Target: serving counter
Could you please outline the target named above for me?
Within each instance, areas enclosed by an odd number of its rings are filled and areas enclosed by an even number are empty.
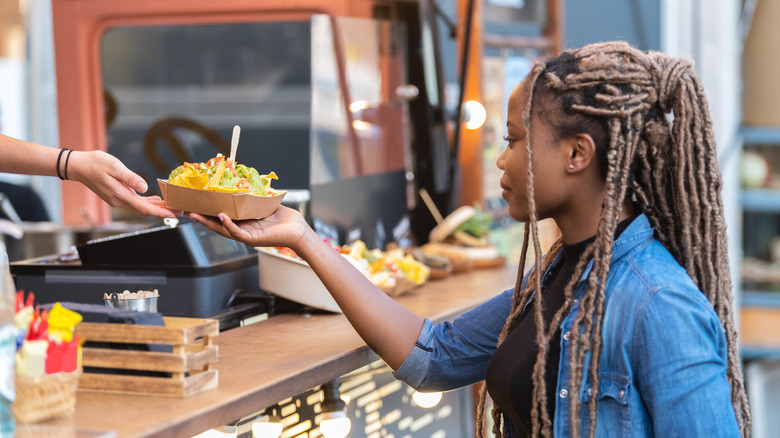
[[[219,374],[219,383],[217,388],[183,398],[114,394],[78,391],[76,413],[72,416],[31,425],[18,425],[18,437],[58,436],[79,437],[83,436],[152,437],[191,437],[211,428],[226,424],[373,362],[378,359],[352,328],[342,314],[281,314],[264,321],[220,333],[215,340],[219,350],[219,359],[215,366]],[[435,322],[449,320],[515,285],[516,270],[511,267],[475,270],[428,283],[397,299],[403,305],[422,317],[429,317]]]

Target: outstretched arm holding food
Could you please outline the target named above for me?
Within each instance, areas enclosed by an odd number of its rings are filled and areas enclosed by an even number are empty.
[[[378,354],[394,371],[398,369],[414,346],[422,328],[424,320],[398,303],[378,288],[321,238],[305,221],[302,215],[295,210],[282,206],[272,215],[264,219],[234,222],[223,213],[217,218],[190,213],[190,217],[223,236],[243,242],[251,246],[285,246],[290,248],[308,263],[329,291],[354,328],[372,350]]]
[[[81,182],[111,206],[125,208],[147,216],[174,217],[174,213],[163,207],[159,196],[143,197],[136,192],[144,193],[148,188],[146,183],[141,177],[130,170],[117,158],[103,151],[76,151],[54,148],[10,137],[0,134],[0,172],[9,172],[28,175],[57,176],[61,178]]]

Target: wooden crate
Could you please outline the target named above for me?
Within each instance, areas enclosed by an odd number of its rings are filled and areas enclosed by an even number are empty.
[[[164,317],[165,326],[156,326],[98,323],[80,323],[75,332],[86,341],[122,344],[153,344],[168,345],[172,347],[172,353],[85,347],[82,353],[82,364],[85,369],[79,380],[78,390],[182,397],[217,387],[219,374],[212,366],[218,358],[218,347],[212,343],[219,332],[219,325],[217,320],[174,317]],[[140,376],[104,373],[97,370],[88,373],[87,368],[127,370],[163,372],[170,373],[170,377]]]

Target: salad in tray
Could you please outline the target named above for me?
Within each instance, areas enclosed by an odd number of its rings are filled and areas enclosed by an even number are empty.
[[[168,208],[172,210],[197,213],[209,216],[216,216],[222,212],[233,220],[260,219],[273,214],[281,203],[287,191],[271,188],[271,181],[278,179],[274,171],[262,176],[255,168],[239,164],[221,154],[218,155],[204,163],[190,163],[186,162],[172,171],[167,180],[157,178],[161,194]]]
[[[235,163],[221,154],[218,155],[204,163],[190,163],[186,162],[179,166],[170,173],[168,180],[169,184],[210,191],[229,193],[248,193],[259,196],[268,197],[276,194],[271,187],[271,180],[279,180],[275,172],[262,175],[254,168]]]

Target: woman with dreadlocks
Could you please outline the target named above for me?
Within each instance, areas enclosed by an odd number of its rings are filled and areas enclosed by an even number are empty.
[[[518,285],[451,322],[435,325],[416,316],[382,293],[321,240],[297,212],[283,207],[267,219],[234,223],[223,214],[219,219],[191,216],[219,233],[254,246],[288,246],[310,263],[364,341],[411,387],[443,391],[485,380],[476,428],[481,437],[487,394],[493,399],[492,419],[494,436],[641,436],[747,436],[751,423],[738,356],[716,149],[704,93],[689,60],[636,50],[625,43],[601,43],[566,52],[537,65],[509,98],[507,147],[496,163],[504,173],[500,181],[511,217],[526,224]],[[553,218],[562,235],[543,257],[536,230],[539,220]],[[530,244],[538,262],[527,274],[521,273]]]

